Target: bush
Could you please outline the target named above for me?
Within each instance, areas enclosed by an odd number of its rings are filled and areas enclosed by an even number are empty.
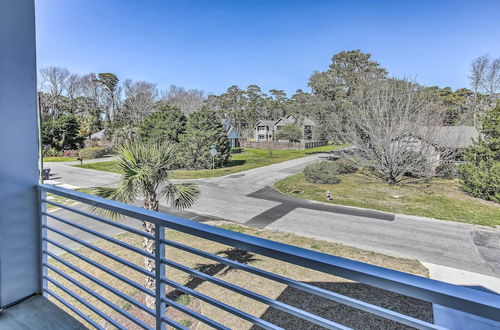
[[[105,156],[108,152],[109,151],[105,148],[97,147],[89,147],[81,149],[78,152],[78,156],[85,159],[101,158]]]
[[[436,167],[435,172],[436,172],[436,176],[440,178],[449,180],[457,178],[458,174],[458,172],[456,166],[452,164],[443,163]]]
[[[58,151],[57,149],[48,147],[44,147],[43,150],[43,157],[57,157],[62,156],[62,151]]]
[[[337,167],[336,174],[348,174],[355,173],[358,169],[358,167],[350,160],[346,158],[341,158],[337,160],[332,163]]]
[[[460,168],[460,173],[462,188],[463,190],[473,196],[500,203],[500,162],[488,168],[486,167],[478,168],[471,164],[462,165]]]
[[[230,154],[235,154],[242,153],[243,149],[239,147],[233,147],[232,149],[231,147]]]
[[[334,163],[330,161],[322,161],[306,166],[303,172],[305,177],[306,181],[310,183],[321,184],[337,184],[342,181],[336,176],[338,173],[338,166]]]

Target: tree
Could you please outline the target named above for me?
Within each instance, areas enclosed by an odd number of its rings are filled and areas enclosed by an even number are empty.
[[[117,88],[118,82],[119,81],[116,75],[112,73],[99,73],[98,76],[97,82],[101,83],[105,88],[105,92],[107,96],[111,109],[107,105],[105,112],[106,120],[108,124],[111,124],[111,113],[113,113],[115,108],[115,92]]]
[[[175,162],[177,149],[172,143],[142,144],[133,143],[121,145],[117,149],[119,156],[118,164],[123,171],[117,188],[103,187],[97,189],[97,194],[102,197],[132,204],[137,199],[144,199],[144,208],[155,211],[159,211],[159,200],[164,199],[169,206],[180,209],[188,208],[195,203],[200,193],[198,187],[190,183],[176,184],[171,183],[169,177],[172,167]],[[155,241],[148,238],[143,238],[143,247],[146,252],[155,254]],[[146,257],[144,261],[146,270],[155,273],[155,261]],[[142,223],[144,231],[150,234],[155,235],[154,224],[146,221]],[[145,288],[155,291],[155,280],[146,275],[145,282]],[[148,296],[146,303],[151,309],[154,305],[154,298]]]
[[[80,125],[77,118],[73,115],[65,115],[53,120],[46,121],[42,123],[42,136],[43,144],[60,151],[65,150],[74,150],[80,148],[83,144],[83,138],[80,134]]]
[[[61,106],[60,105],[61,97],[66,87],[67,80],[71,73],[65,68],[51,66],[40,69],[39,73],[40,89],[46,93],[48,97],[40,99],[46,101],[45,107],[48,107],[51,114],[53,118],[57,117],[61,114],[60,110]]]
[[[123,107],[124,114],[123,115],[125,122],[130,122],[135,125],[141,122],[148,115],[154,111],[154,105],[158,98],[158,93],[156,85],[148,82],[142,81],[134,82],[128,78],[124,83],[125,101]]]
[[[436,165],[437,159],[433,142],[438,133],[437,129],[442,123],[442,117],[444,112],[438,103],[424,91],[422,87],[410,81],[393,79],[388,79],[381,81],[372,81],[361,86],[351,99],[352,103],[346,110],[343,122],[334,120],[336,132],[345,141],[353,146],[354,156],[345,155],[359,165],[369,169],[375,175],[390,184],[397,184],[407,178],[407,174],[420,177],[428,177],[432,174],[432,170]]]
[[[317,97],[316,101],[319,106],[318,117],[314,118],[319,124],[318,130],[330,134],[325,137],[333,141],[339,138],[339,136],[332,136],[331,133],[335,131],[331,129],[332,121],[332,114],[335,115],[335,120],[342,122],[347,120],[345,113],[347,107],[351,106],[351,99],[356,93],[366,82],[382,80],[387,77],[387,71],[381,67],[379,63],[371,60],[371,54],[362,52],[359,50],[353,50],[339,52],[332,57],[332,62],[327,71],[313,73],[309,80],[309,85],[312,90],[312,94]]]
[[[496,95],[500,90],[500,58],[493,59],[488,55],[483,55],[473,60],[471,67],[471,75],[470,73],[471,84],[474,91],[474,96],[475,102],[473,115],[474,117],[474,124],[476,124],[476,119],[478,115],[480,115],[482,108],[489,109],[493,100],[497,97]],[[481,100],[482,102],[487,104],[480,105]],[[480,95],[479,93],[487,94],[485,95]]]
[[[292,123],[285,125],[280,129],[276,135],[276,139],[279,140],[285,139],[289,141],[290,142],[299,142],[303,137],[303,132],[300,126],[296,124]]]
[[[191,169],[206,169],[211,168],[214,160],[215,167],[220,167],[225,165],[229,159],[230,155],[230,150],[229,141],[222,124],[214,111],[207,108],[202,109],[190,115],[187,121],[186,130],[181,136],[180,140],[182,148],[180,152],[181,154],[181,162],[182,166]],[[213,161],[210,152],[211,145],[215,145],[218,152]]]
[[[199,109],[205,104],[207,97],[206,92],[202,90],[194,89],[186,89],[182,87],[171,85],[167,91],[163,92],[162,100],[180,109],[184,115],[189,115],[195,111]]]
[[[461,180],[461,188],[473,196],[497,202],[500,202],[500,103],[496,107],[488,111],[480,118],[481,124],[481,134],[477,141],[465,152],[464,158],[467,163],[460,168]]]
[[[138,136],[142,142],[149,143],[169,141],[171,142],[178,143],[180,134],[184,133],[186,124],[186,118],[179,108],[166,104],[161,104],[156,106],[157,111],[147,116],[139,126],[137,132]]]

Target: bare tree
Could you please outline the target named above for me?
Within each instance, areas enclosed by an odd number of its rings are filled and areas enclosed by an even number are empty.
[[[75,74],[71,74],[67,79],[64,89],[67,97],[68,97],[70,104],[70,110],[73,114],[75,111],[75,100],[81,93],[81,78],[79,75]]]
[[[353,153],[347,156],[358,164],[370,170],[374,174],[390,184],[397,184],[407,178],[407,174],[425,177],[431,175],[439,160],[439,154],[433,145],[443,118],[443,112],[428,94],[417,84],[406,80],[387,79],[385,80],[372,80],[361,85],[359,90],[352,96],[352,104],[346,108],[340,125],[334,125],[337,134],[340,138],[353,146]]]
[[[161,100],[167,102],[177,107],[186,115],[188,115],[197,110],[201,108],[206,102],[208,96],[206,92],[202,90],[194,89],[187,89],[174,85],[170,85],[168,90],[163,92],[162,93]]]
[[[67,80],[71,73],[65,68],[51,66],[40,69],[39,74],[39,89],[46,94],[45,96],[40,99],[43,104],[41,104],[42,108],[48,109],[46,111],[50,116],[55,117],[59,116],[61,111],[61,97],[66,88]]]
[[[491,103],[497,98],[496,94],[500,92],[500,58],[493,59],[488,55],[482,55],[474,60],[471,65],[471,73],[470,75],[471,83],[474,93],[474,101],[473,112],[474,124],[476,124],[476,120],[481,111],[491,107]],[[480,98],[479,93],[487,94]],[[481,104],[481,100],[484,104]]]
[[[129,79],[125,80],[123,85],[125,97],[125,101],[123,107],[123,111],[126,118],[131,121],[132,124],[136,124],[142,121],[148,114],[152,113],[154,104],[158,99],[158,93],[156,84],[143,81],[134,82]]]

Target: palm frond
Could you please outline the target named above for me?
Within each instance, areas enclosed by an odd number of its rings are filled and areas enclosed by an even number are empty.
[[[99,187],[95,189],[96,196],[126,203],[130,203],[133,202],[134,194],[133,195],[134,189],[129,187],[120,185],[119,187]],[[91,210],[94,212],[113,219],[117,219],[121,216],[119,213],[108,210],[101,208],[95,207]]]
[[[194,204],[198,198],[200,194],[200,190],[196,185],[189,183],[177,184],[173,184],[169,183],[162,191],[161,195],[165,197],[170,206],[179,209],[183,209],[188,208]]]

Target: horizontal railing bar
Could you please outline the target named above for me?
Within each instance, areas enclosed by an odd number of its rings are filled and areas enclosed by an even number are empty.
[[[497,295],[469,288],[459,286],[427,278],[335,256],[236,232],[145,209],[139,207],[86,194],[59,187],[44,184],[38,185],[38,189],[132,217],[145,221],[153,222],[162,226],[226,245],[232,246],[283,261],[384,289],[441,305],[494,320],[500,322],[500,302]]]
[[[184,330],[188,330],[190,329],[184,326],[183,326],[177,322],[174,321],[166,317],[162,317],[161,320],[161,321],[175,328],[176,329]]]
[[[190,288],[168,279],[162,279],[162,282],[183,292],[197,298],[210,304],[223,310],[239,317],[243,319],[259,326],[265,329],[283,330],[283,328],[277,326],[267,321],[261,319],[224,303],[203,294]]]
[[[102,327],[74,306],[69,303],[64,299],[51,290],[49,289],[43,289],[46,293],[50,295],[58,301],[77,315],[84,320],[90,324],[95,328],[97,329],[101,329],[105,329]]]
[[[77,252],[51,239],[47,238],[42,238],[44,240],[82,260],[88,263],[102,271],[107,273],[114,277],[135,288],[136,289],[141,291],[153,297],[156,295],[152,290],[146,288],[139,284],[108,268]]]
[[[127,266],[132,269],[145,275],[154,278],[154,274],[130,262],[118,257],[106,251],[86,242],[71,235],[63,232],[50,226],[46,225],[42,225],[42,227],[46,228],[51,231],[72,240],[79,244],[89,248],[115,261]]]
[[[40,201],[48,203],[61,208],[83,216],[93,219],[124,230],[147,238],[154,239],[154,235],[150,234],[134,228],[122,224],[116,221],[113,221],[97,215],[87,212],[68,206],[55,202],[48,200],[43,199]]]
[[[72,222],[63,218],[50,213],[45,212],[41,212],[42,215],[45,215],[63,223],[79,229],[97,237],[104,239],[112,243],[132,251],[145,257],[149,258],[154,259],[154,254],[145,251],[127,243],[122,242],[114,238],[91,229]]]
[[[341,329],[345,330],[349,328],[335,322],[284,303],[267,297],[222,280],[202,272],[190,268],[172,261],[161,258],[162,263],[197,277],[213,283],[232,291],[240,294],[290,314],[324,327],[331,329]]]
[[[167,298],[162,298],[162,302],[163,301],[168,305],[176,309],[181,311],[186,314],[193,317],[194,318],[216,329],[222,329],[226,330],[231,329],[219,323],[192,310],[178,303],[171,299]]]
[[[119,329],[120,329],[124,327],[119,323],[114,320],[106,314],[85,300],[81,298],[75,293],[67,288],[63,285],[54,279],[48,276],[44,276],[44,278],[73,298],[78,302],[80,303],[105,320],[110,323],[114,326]]]
[[[57,268],[49,264],[45,263],[44,266],[53,271],[65,279],[81,289],[89,294],[120,314],[144,329],[153,329],[145,323],[129,313],[125,311],[101,295],[97,293],[93,290],[84,285],[72,277],[64,273]]]
[[[399,313],[343,295],[298,281],[275,274],[252,266],[247,265],[204,251],[166,239],[161,239],[162,243],[167,245],[196,255],[222,263],[228,266],[246,271],[253,274],[261,276],[316,295],[377,315],[389,319],[411,326],[423,329],[442,329],[442,327]]]
[[[81,275],[92,281],[102,287],[119,297],[125,300],[131,304],[153,316],[155,316],[155,312],[142,303],[132,298],[102,281],[90,274],[84,271],[61,258],[54,254],[46,250],[45,253],[57,261]]]

